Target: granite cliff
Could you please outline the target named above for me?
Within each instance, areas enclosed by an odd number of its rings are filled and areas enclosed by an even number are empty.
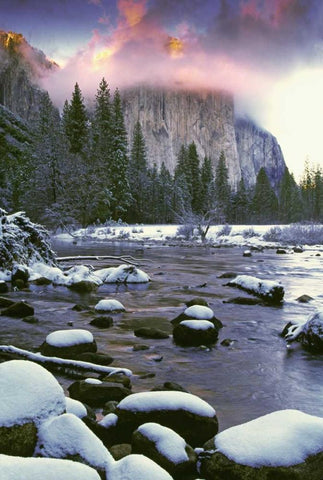
[[[147,86],[142,86],[123,91],[123,97],[125,121],[130,143],[135,123],[138,119],[142,127],[146,143],[147,153],[149,163],[156,163],[159,167],[163,161],[170,171],[174,171],[176,163],[176,157],[182,144],[188,145],[194,140],[201,160],[206,156],[211,158],[214,170],[222,150],[225,154],[231,186],[236,187],[242,177],[248,187],[255,184],[257,174],[261,167],[265,167],[273,187],[277,189],[280,180],[284,172],[285,164],[281,150],[275,137],[259,127],[249,119],[235,119],[233,96],[225,92],[213,91],[191,91],[155,88]]]

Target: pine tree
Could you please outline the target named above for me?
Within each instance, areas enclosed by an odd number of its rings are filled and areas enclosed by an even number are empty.
[[[129,166],[129,181],[133,198],[133,202],[130,209],[132,221],[139,222],[143,222],[146,216],[148,206],[145,198],[148,185],[148,178],[147,161],[145,143],[140,123],[138,120],[134,127]]]
[[[300,184],[301,192],[304,208],[304,216],[305,220],[313,220],[314,214],[314,192],[315,188],[314,181],[313,169],[311,169],[308,160],[305,163],[304,173]]]
[[[275,193],[271,185],[264,167],[259,170],[256,181],[255,190],[252,202],[252,208],[254,219],[257,223],[271,223],[277,220],[278,208],[278,201]]]
[[[232,213],[231,217],[233,222],[236,224],[244,224],[249,222],[249,211],[250,205],[248,192],[245,186],[244,178],[241,178],[236,192],[233,197],[232,204]]]
[[[215,194],[216,206],[218,214],[218,221],[222,223],[226,222],[229,214],[231,194],[231,190],[228,179],[228,169],[227,169],[225,156],[223,151],[221,151],[215,174]]]
[[[301,220],[303,207],[302,206],[302,201],[300,193],[299,188],[296,183],[293,176],[286,167],[282,178],[280,183],[279,196],[279,218],[282,223],[289,223],[296,222]]]
[[[201,169],[201,209],[204,214],[214,208],[215,198],[215,190],[214,177],[212,169],[211,159],[209,157],[205,157]]]
[[[191,208],[194,213],[198,213],[202,210],[201,199],[201,180],[199,164],[199,158],[197,152],[196,146],[194,142],[193,142],[188,146],[187,157],[188,170],[187,181],[191,197]]]
[[[87,116],[83,98],[79,85],[76,82],[72,98],[71,103],[65,102],[63,114],[63,123],[65,131],[65,134],[69,141],[71,153],[78,154],[85,150],[88,140],[88,133]]]
[[[110,183],[111,201],[110,205],[112,217],[113,219],[117,220],[125,217],[127,210],[132,201],[132,197],[128,180],[128,158],[127,151],[128,147],[127,142],[127,135],[124,123],[124,119],[120,94],[117,88],[115,92],[113,102],[112,129],[112,146],[110,172]]]
[[[313,217],[315,221],[317,221],[321,222],[323,218],[323,181],[322,170],[320,166],[317,166],[316,170],[314,172],[314,188],[313,211]]]
[[[160,188],[159,195],[159,221],[162,223],[171,223],[174,219],[172,207],[172,203],[173,181],[171,175],[169,171],[165,165],[163,161],[161,167],[159,178],[159,184]]]

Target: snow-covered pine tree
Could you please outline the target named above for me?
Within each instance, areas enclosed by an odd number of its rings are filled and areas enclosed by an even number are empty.
[[[145,141],[142,132],[141,126],[139,121],[137,121],[134,127],[130,156],[128,174],[133,200],[132,204],[129,211],[132,221],[137,222],[144,222],[147,215],[149,208],[146,201],[147,198],[148,174]]]
[[[231,190],[228,178],[228,169],[226,165],[226,160],[225,155],[223,151],[221,151],[218,163],[216,167],[215,178],[215,194],[216,206],[218,214],[218,222],[222,223],[226,222],[229,214],[231,195]]]

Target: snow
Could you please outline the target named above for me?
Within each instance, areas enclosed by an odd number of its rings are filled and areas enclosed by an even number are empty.
[[[118,405],[118,409],[125,410],[129,410],[135,412],[161,410],[182,410],[194,413],[194,414],[207,417],[214,417],[215,411],[208,403],[196,396],[185,392],[173,391],[158,391],[154,392],[143,392],[132,394],[123,399]]]
[[[207,320],[185,320],[180,322],[180,325],[183,325],[191,329],[196,330],[207,330],[211,328],[215,328],[213,323]]]
[[[72,329],[68,330],[58,330],[51,333],[46,337],[46,344],[56,347],[67,347],[75,345],[91,343],[94,341],[92,333],[86,330],[80,329]]]
[[[151,422],[141,425],[138,429],[138,431],[152,442],[156,444],[156,449],[164,456],[169,459],[172,463],[177,464],[184,462],[188,460],[188,456],[185,450],[186,444],[185,440],[179,435],[168,427],[162,426],[156,423]]]
[[[107,469],[107,479],[110,480],[173,480],[171,476],[163,469],[149,458],[138,454],[131,454],[109,465]]]
[[[229,283],[235,284],[245,289],[257,292],[261,295],[268,295],[272,289],[277,287],[282,288],[281,284],[277,282],[268,280],[260,280],[259,278],[247,275],[239,275]]]
[[[98,286],[102,285],[102,281],[93,272],[91,268],[81,265],[75,266],[64,272],[58,267],[54,267],[37,262],[31,265],[28,269],[31,281],[37,280],[37,279],[42,277],[46,278],[51,281],[55,285],[60,285],[71,286],[76,283],[83,281],[88,281]]]
[[[192,306],[187,308],[184,312],[185,315],[191,318],[205,320],[209,320],[213,318],[214,317],[214,313],[212,309],[208,307],[199,305],[194,305]]]
[[[95,275],[100,278],[102,282],[107,283],[146,283],[150,281],[150,277],[143,271],[139,269],[132,265],[121,265],[117,267],[112,267],[95,271]]]
[[[80,401],[73,399],[69,397],[66,397],[66,413],[68,413],[73,414],[79,418],[83,418],[87,415],[87,411],[85,407]]]
[[[274,467],[295,465],[304,462],[307,457],[323,451],[323,418],[310,415],[297,410],[281,410],[258,418],[247,423],[229,428],[215,436],[215,446],[218,451],[237,463],[254,467],[269,466]]]
[[[112,367],[105,366],[77,360],[64,359],[56,357],[50,357],[44,356],[39,353],[34,353],[23,349],[8,345],[0,345],[0,351],[10,353],[17,354],[34,361],[39,363],[42,362],[44,363],[49,362],[53,364],[63,366],[61,367],[69,368],[72,370],[92,370],[98,373],[103,373],[109,375],[115,373],[122,373],[128,376],[132,376],[132,371],[126,368]]]
[[[95,306],[95,310],[100,312],[103,311],[113,312],[114,311],[125,311],[125,309],[123,305],[117,300],[113,299],[103,299],[98,302]]]
[[[94,469],[80,463],[68,460],[41,458],[25,458],[14,456],[9,456],[0,454],[0,476],[1,480],[45,480],[101,480],[99,475]]]
[[[29,361],[23,360],[12,360],[0,364],[0,410],[1,414],[0,421],[1,426],[9,427],[15,425],[21,425],[32,421],[37,425],[49,417],[58,415],[64,412],[66,407],[66,402],[63,390],[53,375],[41,366]]]
[[[106,428],[113,427],[111,426],[116,426],[118,421],[118,417],[117,415],[113,413],[110,413],[103,417],[103,419],[99,422],[98,422],[100,425]]]
[[[98,380],[100,379],[91,378],[87,378],[83,381],[85,381],[85,383],[92,384],[97,384],[95,385],[102,384],[102,381]]]
[[[107,463],[112,462],[113,458],[101,441],[83,422],[83,421],[74,415],[67,413],[53,418],[41,424],[38,430],[38,442],[35,451],[35,455],[40,455],[46,457],[61,458],[65,458],[72,455],[79,455],[90,465],[96,468],[105,469]]]
[[[5,269],[6,270],[0,270],[0,281],[3,281],[7,282],[11,281],[11,273],[10,271]]]

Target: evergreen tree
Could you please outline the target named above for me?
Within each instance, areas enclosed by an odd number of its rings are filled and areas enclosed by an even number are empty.
[[[277,219],[278,209],[278,201],[275,193],[271,186],[266,172],[263,166],[259,171],[257,177],[256,181],[255,190],[252,202],[252,209],[254,217],[254,221],[258,223],[271,223]]]
[[[147,201],[149,205],[149,208],[147,212],[147,223],[157,224],[160,220],[160,211],[159,198],[160,186],[159,184],[160,180],[158,171],[156,163],[155,163],[152,168],[148,168],[147,175]]]
[[[232,213],[231,217],[233,222],[236,224],[244,224],[250,222],[249,215],[249,211],[250,205],[248,192],[246,188],[245,183],[243,178],[241,178],[236,192],[233,197],[232,204]]]
[[[112,150],[110,170],[110,184],[111,200],[110,205],[112,218],[116,220],[125,216],[128,208],[132,201],[132,197],[128,180],[128,158],[127,151],[128,147],[127,142],[127,135],[124,123],[124,119],[120,94],[117,88],[115,92],[113,101],[112,130]]]
[[[201,209],[204,214],[214,208],[215,196],[215,190],[214,177],[212,169],[211,159],[205,156],[201,169]]]
[[[173,220],[172,200],[173,184],[172,178],[170,173],[163,162],[161,166],[159,177],[159,221],[162,223],[171,223]]]
[[[187,171],[188,173],[187,178],[187,182],[191,197],[191,208],[194,213],[198,213],[202,210],[201,199],[201,177],[199,165],[199,158],[197,152],[196,146],[193,141],[188,147],[187,156],[187,161],[188,167]]]
[[[313,211],[313,217],[315,221],[317,221],[321,222],[323,219],[323,181],[322,170],[318,165],[316,169],[314,172],[314,188]]]
[[[286,167],[282,178],[280,183],[279,196],[279,218],[282,223],[290,223],[300,221],[302,216],[302,201],[300,193],[299,188],[296,183],[293,176]]]
[[[229,213],[231,194],[231,190],[228,179],[228,169],[227,169],[225,156],[223,151],[221,151],[215,174],[215,194],[216,206],[218,214],[218,221],[222,223],[226,222],[228,217]]]
[[[148,178],[147,161],[145,143],[140,123],[138,120],[134,127],[129,166],[129,179],[133,200],[130,210],[132,221],[139,222],[144,222],[149,208],[146,201],[146,194],[148,186]]]
[[[88,140],[88,133],[87,116],[83,98],[79,85],[76,82],[72,98],[71,103],[65,102],[63,114],[63,123],[65,130],[65,134],[69,141],[71,153],[78,154],[85,150]]]
[[[304,216],[305,220],[313,220],[314,212],[314,193],[315,187],[313,175],[313,169],[311,169],[308,160],[305,163],[304,173],[300,185],[304,209]]]

